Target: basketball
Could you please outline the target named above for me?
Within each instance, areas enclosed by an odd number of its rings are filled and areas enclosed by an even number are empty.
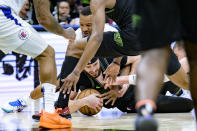
[[[94,109],[87,107],[89,106],[84,106],[79,109],[79,110],[82,114],[90,116],[94,115],[100,112],[100,109],[97,113]],[[95,93],[96,94],[100,94],[97,90],[93,89],[86,89],[81,92],[80,93],[77,98],[77,99],[81,99],[85,97],[90,95],[91,94]]]

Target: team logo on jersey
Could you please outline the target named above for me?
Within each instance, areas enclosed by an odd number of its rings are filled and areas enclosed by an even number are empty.
[[[26,30],[22,29],[19,31],[19,38],[22,40],[26,40],[29,36],[28,32]]]
[[[123,47],[123,42],[121,37],[119,33],[117,32],[115,33],[114,34],[114,40],[118,46],[119,45],[121,47]]]

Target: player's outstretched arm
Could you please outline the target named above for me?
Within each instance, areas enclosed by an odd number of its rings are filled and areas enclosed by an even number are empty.
[[[70,39],[75,39],[75,31],[73,29],[69,28],[65,30],[61,27],[61,26],[55,19],[50,12],[50,4],[49,0],[33,0],[35,10],[36,14],[36,17],[39,23],[44,26],[45,29],[51,32],[64,37]]]
[[[105,21],[105,9],[104,0],[92,0],[91,3],[91,8],[93,16],[93,28],[91,36],[79,61],[73,72],[69,75],[68,76],[68,77],[63,80],[64,83],[62,87],[63,93],[67,92],[68,94],[70,91],[72,86],[74,85],[74,88],[76,88],[77,81],[79,80],[80,74],[91,59],[93,58],[101,43],[103,38],[103,34]]]

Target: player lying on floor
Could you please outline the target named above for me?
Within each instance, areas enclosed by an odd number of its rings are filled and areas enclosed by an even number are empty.
[[[125,84],[112,89],[104,89],[104,85],[103,80],[104,76],[104,72],[107,66],[111,63],[113,59],[107,58],[101,58],[99,59],[95,58],[91,60],[91,61],[86,67],[82,74],[81,73],[80,79],[77,85],[77,91],[72,91],[70,98],[71,99],[69,102],[70,113],[72,113],[79,109],[85,105],[86,105],[94,109],[99,109],[101,105],[102,105],[107,108],[112,108],[116,107],[121,111],[130,113],[135,112],[135,107],[134,109],[135,104],[134,95],[135,81],[135,75],[130,75],[130,77],[134,78],[134,79],[130,80],[130,83],[134,84],[133,85]],[[182,112],[187,112],[191,111],[193,107],[192,104],[192,100],[185,98],[179,97],[165,96],[160,94],[158,97],[157,106],[157,112],[163,113]],[[98,90],[102,95],[93,94],[84,98],[76,100],[73,100],[76,96],[79,89],[81,90],[88,89],[88,88],[92,88]],[[124,81],[128,81],[125,75],[129,75],[130,71],[130,65],[125,65],[128,57],[124,57],[121,63],[121,73],[119,74],[124,75],[125,79]],[[40,86],[31,92],[31,98],[33,99],[37,99],[42,96],[42,92],[41,94],[42,87]],[[71,66],[79,59],[70,56],[66,56],[66,60],[64,64]],[[176,93],[178,87],[173,84],[172,83],[173,87],[167,87],[172,89]],[[116,79],[118,80],[122,79],[123,80],[123,79],[122,75]],[[165,82],[162,88],[166,88]],[[39,118],[39,116],[34,116],[34,118]],[[58,85],[56,89],[59,89]],[[104,102],[103,104],[103,100],[104,98]]]
[[[171,80],[181,87],[187,89],[188,87],[188,81],[187,81],[182,69],[177,61],[177,58],[173,55],[170,62],[168,72],[168,76],[170,79]],[[87,8],[84,8],[81,13],[80,16],[80,27],[76,32],[76,38],[78,38],[80,39],[87,36],[91,34],[91,13],[89,9],[89,12]],[[78,55],[80,52],[80,50],[78,50],[78,45],[76,45],[72,47],[70,48],[73,49],[69,51],[70,56],[66,56],[64,63],[62,67],[62,68],[67,69],[68,69],[67,72],[64,71],[66,70],[62,70],[62,73],[66,74],[66,73],[71,72],[78,60],[78,59],[75,58],[77,53]],[[41,97],[42,97],[41,88],[41,87],[37,88],[35,90],[31,92],[31,95],[30,95],[32,99],[37,99]],[[18,100],[17,102],[18,104],[10,102],[9,105],[15,105],[20,111],[20,107],[23,108],[22,100]],[[163,86],[168,87],[163,89],[167,90],[165,89],[170,88],[176,86],[169,81],[168,84],[166,82]],[[172,90],[171,92],[175,94],[181,94],[181,90],[178,88],[172,88]],[[137,63],[137,60],[135,59],[139,58],[139,56],[135,56],[133,57],[129,57],[130,61],[133,63],[133,61],[136,61],[135,63]],[[106,31],[110,31],[109,30],[113,31],[116,29],[111,29],[113,28],[107,25],[106,25]],[[13,111],[13,108],[10,109],[10,111],[7,107],[7,112]],[[133,68],[135,68],[137,64],[133,64],[132,69]],[[70,111],[73,112],[74,110],[69,106],[70,107]],[[130,72],[135,73],[134,69]],[[72,62],[73,66],[69,66]],[[76,105],[80,107],[80,104]],[[57,85],[59,85],[59,82],[56,83],[58,83]],[[86,99],[87,105],[88,103]],[[76,49],[74,47],[76,46]],[[71,57],[71,56],[73,56],[75,57]],[[70,104],[72,103],[70,102],[69,102]],[[89,86],[88,84],[87,87]],[[58,87],[60,86],[56,86]],[[16,109],[17,111],[17,108]]]

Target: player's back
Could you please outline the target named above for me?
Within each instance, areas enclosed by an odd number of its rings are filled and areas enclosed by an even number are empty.
[[[119,27],[121,29],[130,27],[131,22],[132,24],[131,17],[133,13],[133,10],[134,0],[116,0],[116,3],[114,7],[115,8],[109,9],[106,8],[106,12],[105,10],[106,15],[114,21],[116,22],[116,23]]]

